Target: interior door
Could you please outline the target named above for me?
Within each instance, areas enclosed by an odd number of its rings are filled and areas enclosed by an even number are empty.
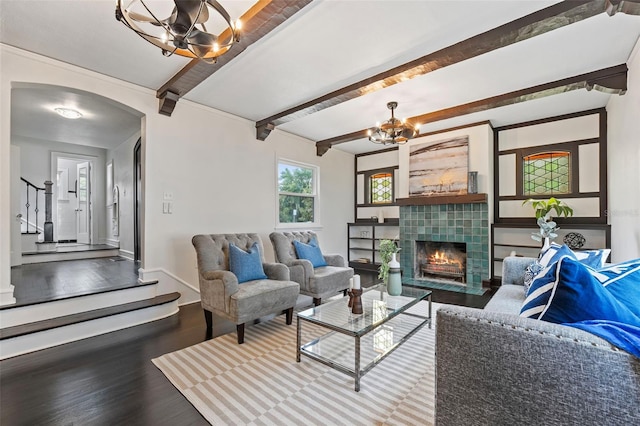
[[[91,174],[90,166],[90,162],[82,162],[77,164],[77,197],[76,218],[77,240],[78,243],[89,244],[91,243],[91,237],[90,233],[91,227],[91,201],[91,185],[90,178]]]

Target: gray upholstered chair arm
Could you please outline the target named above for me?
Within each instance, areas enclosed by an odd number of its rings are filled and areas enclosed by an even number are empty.
[[[339,254],[324,254],[323,256],[328,266],[345,267],[345,262],[343,257]]]
[[[272,280],[289,281],[290,277],[289,270],[287,266],[283,264],[279,263],[263,263],[263,268],[266,275]]]
[[[640,393],[638,389],[638,374],[640,361],[629,354],[615,348],[606,341],[584,331],[565,326],[519,317],[515,315],[462,307],[444,306],[438,310],[436,317],[436,425],[443,426],[474,424],[537,424],[543,419],[553,425],[577,424],[584,425],[597,425],[614,415],[616,424],[635,424],[640,417]]]
[[[224,270],[211,270],[209,271],[201,271],[202,278],[209,280],[222,280],[225,284],[225,286],[234,284],[232,283],[238,284],[237,277],[232,272]]]
[[[503,259],[502,278],[502,284],[520,285],[524,285],[524,277],[526,268],[536,260],[535,258],[527,257],[508,256]]]
[[[223,270],[214,270],[210,271],[200,271],[200,285],[201,301],[203,305],[209,309],[216,309],[227,312],[229,308],[229,298],[234,294],[238,292],[239,288],[237,277],[229,271]]]
[[[304,259],[295,259],[295,260],[290,261],[289,266],[300,265],[304,268],[304,272],[307,279],[314,276],[314,269],[312,264],[310,260]]]

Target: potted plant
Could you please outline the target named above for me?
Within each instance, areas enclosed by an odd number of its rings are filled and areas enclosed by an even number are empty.
[[[380,260],[379,273],[378,278],[382,280],[386,284],[388,279],[389,271],[389,264],[395,256],[400,250],[400,249],[393,240],[388,239],[384,239],[380,241],[379,252]]]
[[[535,212],[537,223],[540,228],[539,232],[532,234],[532,239],[540,242],[544,241],[543,250],[549,246],[551,240],[555,239],[559,235],[555,232],[560,229],[553,220],[552,211],[555,212],[556,217],[568,217],[573,216],[573,209],[564,202],[551,196],[548,200],[544,200],[528,199],[523,202],[523,205],[527,204],[531,204]]]

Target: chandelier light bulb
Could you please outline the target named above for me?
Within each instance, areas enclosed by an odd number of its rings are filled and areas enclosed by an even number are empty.
[[[216,42],[214,42],[212,48],[213,52],[218,52],[219,48],[219,44]]]
[[[237,19],[235,22],[234,26],[236,30],[241,30],[242,28],[242,23],[240,19]]]

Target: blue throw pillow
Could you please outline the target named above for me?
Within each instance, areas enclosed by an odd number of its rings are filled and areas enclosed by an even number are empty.
[[[247,252],[239,248],[232,243],[229,244],[229,266],[230,270],[237,278],[239,283],[247,282],[253,280],[265,279],[269,278],[265,275],[257,242],[255,242]]]
[[[640,318],[640,259],[635,259],[605,267],[591,272],[594,278],[600,282],[615,298],[629,309]]]
[[[640,318],[614,297],[591,273],[595,271],[570,257],[564,257],[546,268],[533,282],[521,311],[521,316],[560,324],[577,322],[589,320],[607,320],[631,325],[640,328]]]
[[[327,264],[314,237],[308,244],[303,243],[296,240],[293,241],[297,255],[298,259],[305,259],[309,260],[312,264],[314,268],[319,267],[327,266]]]

